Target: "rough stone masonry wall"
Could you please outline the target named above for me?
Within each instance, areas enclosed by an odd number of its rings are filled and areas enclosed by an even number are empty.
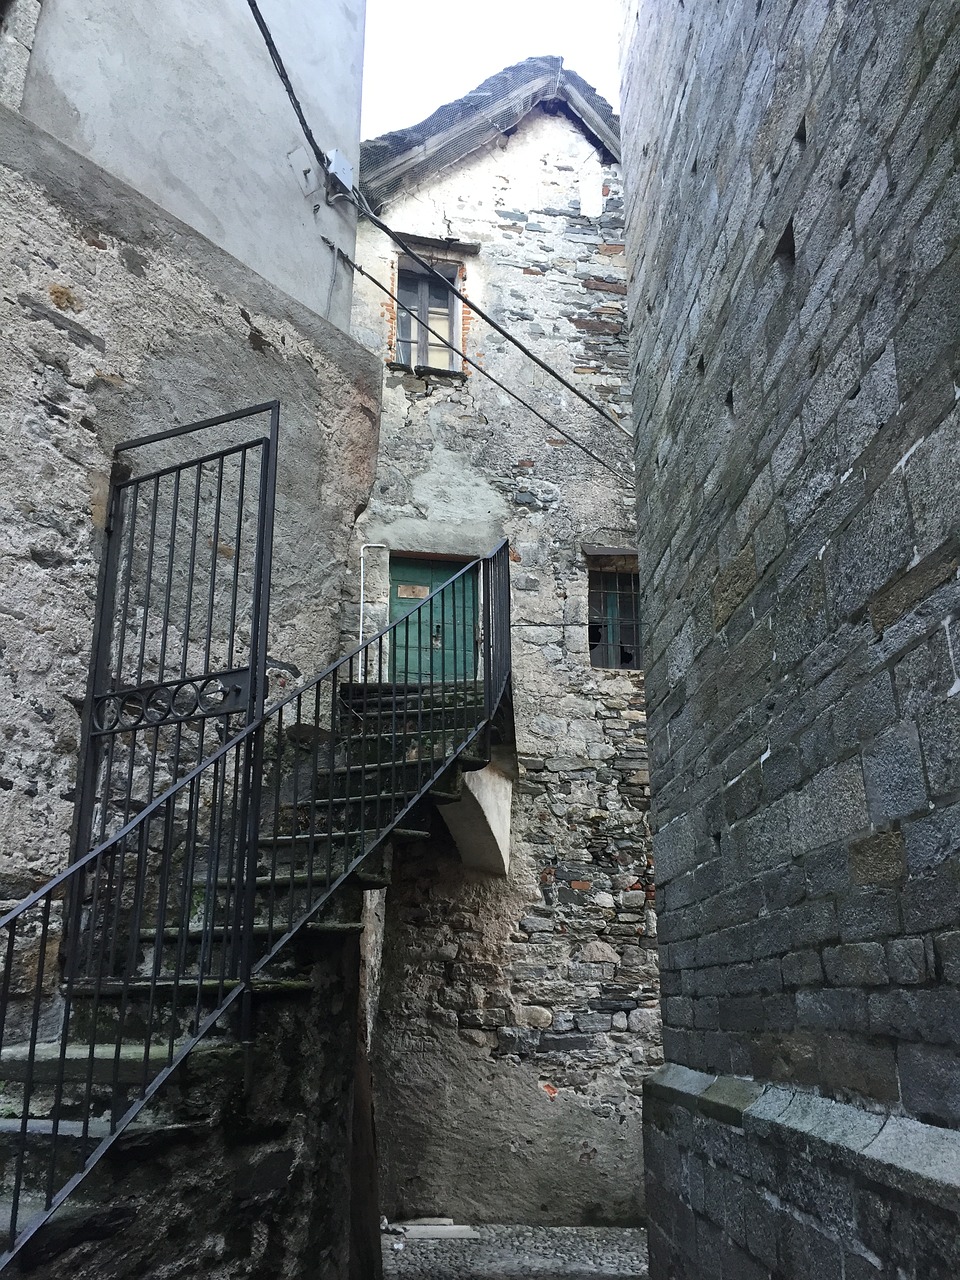
[[[112,448],[116,441],[278,397],[282,402],[271,658],[307,673],[329,660],[339,640],[339,600],[351,520],[368,495],[376,440],[380,372],[367,352],[153,206],[12,113],[0,109],[0,420],[2,426],[0,620],[0,897],[16,899],[65,864],[69,851],[82,700],[85,693]],[[186,458],[206,447],[190,439],[177,444]],[[277,679],[290,679],[292,672],[276,667]]]
[[[22,101],[28,65],[40,11],[40,0],[7,0],[0,23],[0,104],[18,109]]]
[[[708,1078],[671,1068],[651,1085],[645,1119],[653,1276],[732,1276],[951,1276],[957,1274],[960,1124],[960,630],[958,624],[960,269],[957,144],[960,26],[955,5],[924,0],[842,3],[725,0],[708,8],[630,4],[623,107],[634,328],[640,551],[660,913],[665,1058]],[[754,1078],[746,1096],[732,1076]]]
[[[304,993],[261,996],[256,1013],[256,1041],[246,1087],[244,1049],[215,1035],[196,1048],[143,1116],[121,1137],[52,1222],[24,1247],[22,1271],[38,1280],[141,1280],[202,1275],[208,1280],[296,1280],[306,1274],[319,1280],[341,1280],[351,1273],[350,1210],[364,1190],[353,1183],[351,1158],[357,1003],[358,944],[355,936],[329,939],[316,950],[301,971],[308,980]]]
[[[377,478],[370,506],[357,525],[357,540],[401,550],[477,556],[508,536],[511,548],[514,692],[520,777],[514,796],[509,876],[501,879],[464,869],[438,818],[431,843],[402,853],[387,900],[381,1013],[374,1041],[383,1210],[391,1216],[442,1213],[473,1221],[634,1223],[641,1211],[639,1098],[642,1078],[660,1062],[655,916],[648,901],[647,769],[641,675],[591,668],[586,632],[587,576],[581,543],[632,546],[632,483],[623,442],[488,329],[467,316],[465,347],[500,379],[527,394],[550,416],[614,463],[623,479],[600,468],[479,377],[423,380],[388,372]],[[535,111],[515,132],[387,208],[386,219],[400,231],[480,244],[479,254],[464,258],[466,293],[556,366],[623,412],[623,251],[619,172],[566,116]],[[355,333],[387,358],[390,311],[358,280]],[[387,556],[369,552],[367,630],[384,620]],[[395,261],[382,235],[362,226],[358,254],[363,265],[388,281]]]
[[[81,703],[86,686],[112,447],[118,440],[279,397],[281,417],[271,654],[278,682],[315,669],[332,656],[339,642],[339,602],[352,518],[368,496],[376,447],[380,381],[378,362],[356,344],[143,199],[23,120],[0,106],[0,608],[0,896],[4,910],[66,864],[69,855]],[[104,1208],[90,1225],[83,1209],[67,1211],[48,1247],[72,1248],[68,1270],[75,1275],[166,1275],[202,1263],[206,1274],[299,1275],[308,1257],[319,1275],[344,1275],[356,993],[319,966],[311,1008],[266,1006],[270,1027],[258,1044],[257,1088],[244,1111],[241,1084],[226,1070],[213,1069],[189,1098],[194,1125],[184,1134],[160,1129],[102,1165]],[[187,439],[182,456],[195,456],[206,444]],[[64,1274],[62,1257],[39,1274]]]

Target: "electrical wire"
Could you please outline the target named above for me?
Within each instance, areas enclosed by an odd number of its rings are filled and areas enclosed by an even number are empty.
[[[545,372],[598,414],[608,423],[632,439],[632,433],[602,406],[573,384],[461,292],[430,263],[421,256],[376,214],[359,188],[355,186],[352,191],[343,193],[356,209],[390,239],[430,276],[434,277],[475,314]],[[318,144],[309,125],[282,58],[259,8],[257,0],[246,0],[264,40],[274,66],[295,112],[305,137],[317,162],[329,179],[330,173],[330,162]],[[461,356],[470,363],[469,357]],[[531,409],[539,417],[543,416]]]
[[[284,63],[267,24],[262,15],[257,0],[246,0],[266,45],[275,69],[285,89],[305,137],[317,162],[326,175],[330,173],[330,162],[325,153],[321,150],[307,121],[298,97],[293,87]]]
[[[621,472],[597,454],[580,440],[548,418],[518,393],[495,377],[478,362],[460,349],[447,338],[421,320],[417,313],[405,304],[383,283],[359,264],[354,261],[344,251],[337,249],[338,255],[353,271],[367,279],[417,322],[428,334],[524,407],[552,430],[563,437],[612,474],[621,477]],[[333,248],[333,242],[322,236],[325,243]]]
[[[409,257],[431,276],[444,284],[446,288],[475,314],[484,321],[534,363],[602,417],[609,424],[615,427],[632,439],[632,433],[597,402],[583,392],[479,307],[476,302],[465,295],[430,263],[415,251],[406,241],[375,214],[362,192],[355,188],[354,195],[358,209],[371,223],[385,234]]]

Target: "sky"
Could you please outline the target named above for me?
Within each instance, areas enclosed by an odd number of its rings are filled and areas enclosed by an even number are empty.
[[[618,109],[618,49],[622,0],[482,0],[467,4],[447,0],[367,0],[366,38],[361,136],[365,139],[420,122],[439,106],[461,97],[493,73],[532,56],[556,55]]]

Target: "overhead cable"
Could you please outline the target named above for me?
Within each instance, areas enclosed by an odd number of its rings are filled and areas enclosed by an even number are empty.
[[[419,254],[396,232],[374,213],[362,192],[355,188],[354,195],[358,209],[370,222],[385,234],[409,257],[431,276],[442,282],[451,293],[534,363],[602,417],[608,423],[632,438],[632,433],[608,412],[604,407],[587,395],[546,362],[463,293],[430,263]]]
[[[325,174],[329,174],[330,162],[325,153],[321,150],[307,121],[300,102],[291,82],[284,63],[270,31],[260,11],[257,0],[248,0],[249,7],[266,45],[274,66],[287,94],[308,144],[317,162]]]
[[[386,235],[406,254],[431,276],[440,281],[444,287],[528,358],[611,425],[632,439],[632,433],[600,404],[582,391],[541,358],[458,289],[429,262],[422,257],[376,214],[359,188],[355,186],[352,191],[344,194],[363,216]],[[272,61],[298,119],[300,126],[317,162],[327,175],[330,171],[330,161],[319,146],[308,123],[283,61],[256,0],[246,0],[266,44]]]
[[[570,442],[611,473],[619,477],[621,473],[580,440],[548,418],[521,395],[492,375],[484,366],[461,350],[447,338],[421,320],[416,312],[405,304],[382,282],[338,248],[338,255],[351,269],[368,280],[391,299],[395,304],[408,314],[432,337],[532,413],[552,430]],[[332,247],[332,242],[323,237],[325,243]]]

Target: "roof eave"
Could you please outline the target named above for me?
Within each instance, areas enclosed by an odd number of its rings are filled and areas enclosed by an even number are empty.
[[[460,136],[474,130],[485,112],[476,110],[445,130],[363,174],[361,183],[364,193],[374,206],[387,194],[394,194],[409,173],[426,165],[430,158],[444,150]],[[550,97],[557,96],[556,79],[554,75],[547,74],[523,83],[497,102],[498,114],[508,112],[513,103],[518,107],[533,94],[535,99],[528,109],[542,100],[548,91]],[[504,131],[491,120],[487,129],[473,140],[468,150],[458,154],[452,162],[457,163],[501,135]],[[515,123],[524,117],[518,113]]]
[[[361,173],[361,189],[373,208],[377,209],[407,189],[468,157],[518,124],[536,106],[543,102],[560,100],[579,121],[586,132],[619,164],[621,157],[620,139],[616,126],[600,112],[562,70],[558,60],[557,66],[523,82],[484,108],[469,110],[454,124]],[[447,161],[431,170],[429,161],[447,152]],[[459,137],[466,143],[462,152],[455,149]],[[488,128],[483,128],[484,115],[489,115]]]
[[[559,94],[567,103],[570,108],[580,119],[587,130],[595,136],[618,164],[621,160],[621,148],[619,134],[610,125],[573,86],[565,83],[560,86]]]

